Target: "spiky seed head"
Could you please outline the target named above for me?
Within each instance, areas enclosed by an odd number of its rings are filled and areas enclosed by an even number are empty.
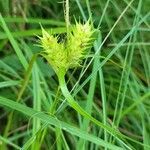
[[[64,52],[64,43],[58,43],[58,39],[52,35],[51,35],[46,31],[42,28],[42,37],[40,37],[41,44],[43,48],[42,55],[46,58],[49,63],[53,68],[56,73],[61,69],[67,70],[65,69],[69,68],[67,66],[67,54],[65,50]]]
[[[76,21],[76,25],[72,27],[72,31],[70,31],[68,41],[66,42],[62,42],[58,43],[58,38],[51,35],[42,28],[42,37],[40,37],[40,42],[43,49],[42,55],[44,56],[51,65],[55,71],[57,73],[62,70],[65,72],[70,68],[72,68],[80,65],[82,61],[85,57],[87,54],[87,49],[89,49],[93,42],[93,40],[92,36],[95,30],[93,29],[88,20],[85,24],[77,23]]]
[[[75,28],[74,26],[69,40],[67,48],[68,50],[69,55],[68,55],[70,62],[70,68],[73,67],[79,66],[81,63],[83,59],[84,59],[88,52],[87,49],[91,46],[93,42],[92,37],[94,30],[93,30],[91,25],[90,24],[88,20],[85,24],[83,24],[76,22]]]

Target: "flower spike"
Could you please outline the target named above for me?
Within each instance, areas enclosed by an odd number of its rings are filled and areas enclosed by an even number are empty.
[[[76,25],[71,27],[73,29],[70,32],[66,42],[58,42],[58,38],[51,35],[41,27],[42,29],[42,37],[40,37],[40,42],[43,48],[43,50],[42,54],[47,60],[53,68],[56,73],[60,72],[58,71],[64,71],[65,73],[68,69],[73,68],[80,65],[82,61],[86,56],[88,51],[86,50],[88,49],[92,46],[94,37],[92,37],[94,32],[95,32],[95,29],[93,29],[89,19],[85,24],[81,24],[79,21],[79,24],[76,20]]]

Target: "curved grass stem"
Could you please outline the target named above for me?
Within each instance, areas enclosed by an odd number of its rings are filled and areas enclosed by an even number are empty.
[[[105,125],[99,121],[97,120],[84,110],[74,99],[70,93],[66,85],[65,79],[65,75],[63,71],[62,73],[61,70],[57,75],[59,80],[59,84],[62,92],[67,101],[71,107],[84,117],[85,117],[91,121],[98,126],[102,128],[111,134],[116,137],[120,137],[119,139],[123,136],[120,132],[115,129],[112,128],[106,125]]]
[[[128,149],[131,150],[131,149],[126,143],[127,139],[128,140],[141,145],[141,143],[125,135],[124,135],[118,131],[118,130],[114,128],[104,124],[93,117],[80,106],[74,99],[70,93],[66,85],[65,77],[65,73],[62,71],[61,71],[57,73],[58,78],[60,87],[62,92],[62,93],[71,107],[79,113],[79,114],[88,119],[95,124],[106,131],[113,136]],[[148,145],[145,146],[149,147]]]

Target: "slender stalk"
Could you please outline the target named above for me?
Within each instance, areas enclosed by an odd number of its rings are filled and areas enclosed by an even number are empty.
[[[59,80],[59,84],[62,92],[64,96],[68,102],[70,106],[74,109],[80,114],[88,119],[100,127],[106,130],[111,134],[116,136],[117,135],[123,137],[123,135],[121,133],[114,129],[110,127],[105,125],[99,121],[97,120],[84,110],[74,99],[70,93],[66,85],[65,78],[65,74],[62,70],[62,72],[60,71],[57,75]]]
[[[70,24],[69,17],[69,0],[66,0],[65,3],[65,13],[64,11],[65,15],[65,19],[67,32],[67,38],[69,38],[69,28]]]
[[[125,143],[124,144],[123,138],[125,138],[131,141],[135,141],[134,140],[122,134],[117,130],[114,128],[108,126],[104,124],[97,120],[84,110],[74,99],[70,93],[66,85],[65,79],[65,75],[64,71],[59,71],[57,74],[59,82],[60,87],[63,94],[70,106],[80,114],[84,117],[85,117],[91,121],[98,126],[102,128],[112,135],[127,148],[130,149]]]

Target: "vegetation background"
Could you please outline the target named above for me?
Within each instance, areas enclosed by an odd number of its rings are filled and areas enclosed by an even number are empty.
[[[64,18],[64,12],[65,6],[62,0],[0,0],[0,96],[0,150],[11,149],[28,149],[35,150],[42,149],[49,150],[53,149],[62,150],[82,150],[115,149],[119,150],[123,149],[150,150],[150,11],[150,0],[70,0],[69,6],[70,10],[70,20],[73,25],[75,22],[75,18],[81,22],[85,21],[91,16],[95,28],[99,29],[100,33],[93,46],[90,53],[82,66],[73,70],[69,70],[66,76],[67,85],[71,93],[80,106],[95,118],[107,126],[111,127],[109,134],[103,127],[99,127],[82,116],[68,105],[59,89],[58,80],[50,65],[42,57],[34,55],[43,49],[37,46],[38,42],[37,35],[41,35],[41,30],[40,23],[50,33],[60,35],[60,39],[65,36],[66,29]],[[115,128],[125,136],[113,135],[113,128]]]

